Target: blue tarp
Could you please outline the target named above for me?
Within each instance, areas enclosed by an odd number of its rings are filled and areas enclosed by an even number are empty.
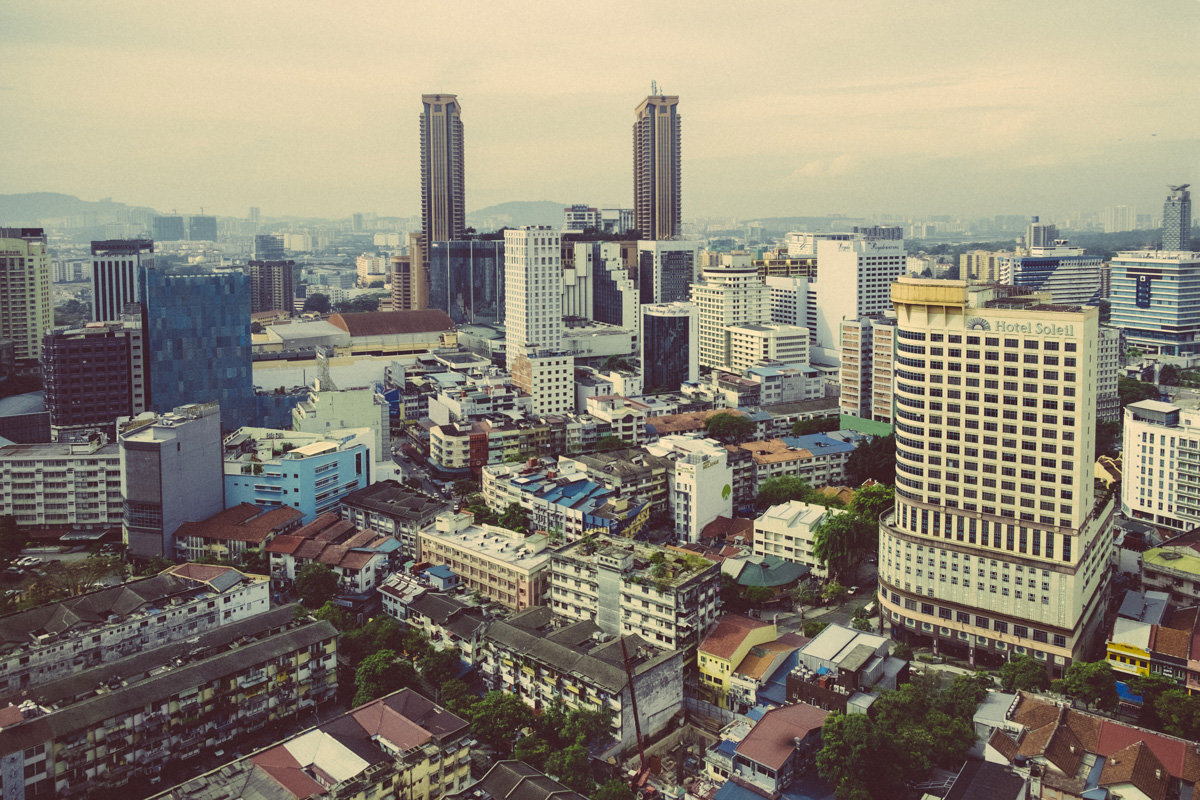
[[[1142,697],[1132,693],[1124,682],[1116,681],[1116,687],[1120,702],[1142,705]]]

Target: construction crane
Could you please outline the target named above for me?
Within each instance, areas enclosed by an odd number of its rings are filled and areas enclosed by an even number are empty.
[[[652,797],[655,793],[654,788],[647,785],[651,770],[651,766],[646,756],[643,741],[641,730],[632,670],[625,640],[623,634],[620,639],[624,668],[627,678],[627,685],[629,689],[631,708],[633,715],[636,740],[639,757],[639,769],[632,777],[630,781],[630,787],[639,798]]]

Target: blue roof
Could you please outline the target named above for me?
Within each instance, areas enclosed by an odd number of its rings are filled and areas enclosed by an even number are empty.
[[[752,720],[757,721],[761,720],[767,711],[772,710],[772,706],[762,705],[757,705],[746,712],[745,716]]]
[[[845,453],[855,450],[855,445],[829,436],[823,433],[799,436],[785,436],[780,438],[789,446],[806,449],[817,455],[823,455]]]
[[[1116,686],[1120,701],[1142,705],[1142,697],[1131,692],[1125,682],[1117,681]]]
[[[787,701],[786,694],[786,676],[799,665],[799,649],[789,653],[772,674],[767,676],[757,693],[757,699],[760,704],[768,703],[777,706],[785,705]]]
[[[456,575],[451,568],[445,565],[435,565],[424,570],[425,573],[432,576],[444,579],[452,578]]]
[[[723,740],[715,747],[716,751],[724,754],[732,758],[735,754],[737,745],[737,742],[729,740]]]

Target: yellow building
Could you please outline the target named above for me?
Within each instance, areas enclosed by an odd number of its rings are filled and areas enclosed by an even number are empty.
[[[1149,674],[1150,655],[1149,642],[1152,630],[1155,626],[1150,624],[1122,618],[1115,620],[1113,633],[1106,645],[1106,657],[1110,666],[1118,675],[1137,676],[1145,676]]]
[[[778,637],[776,625],[740,615],[726,615],[718,620],[717,625],[701,644],[698,651],[701,697],[723,708],[729,708],[728,697],[733,669],[740,664],[749,651],[757,645],[775,641]]]

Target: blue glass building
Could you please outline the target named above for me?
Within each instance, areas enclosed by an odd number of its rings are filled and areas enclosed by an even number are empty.
[[[243,273],[169,273],[154,268],[142,270],[144,308],[145,366],[149,409],[165,413],[179,406],[216,401],[220,403],[222,428],[230,430],[256,422],[257,413],[252,374],[250,299],[249,277]]]
[[[429,249],[429,307],[447,312],[455,324],[488,323],[495,324],[504,321],[504,240],[464,240],[434,242]]]
[[[1120,252],[1111,259],[1111,324],[1123,329],[1127,345],[1141,349],[1148,355],[1182,356],[1200,354],[1200,253],[1160,251]]]
[[[1053,302],[1059,304],[1088,304],[1100,301],[1102,257],[1085,254],[1084,249],[1065,246],[1035,248],[1031,255],[1004,258],[1000,267],[1002,282],[1028,287],[1036,291],[1047,291],[1051,293]]]

